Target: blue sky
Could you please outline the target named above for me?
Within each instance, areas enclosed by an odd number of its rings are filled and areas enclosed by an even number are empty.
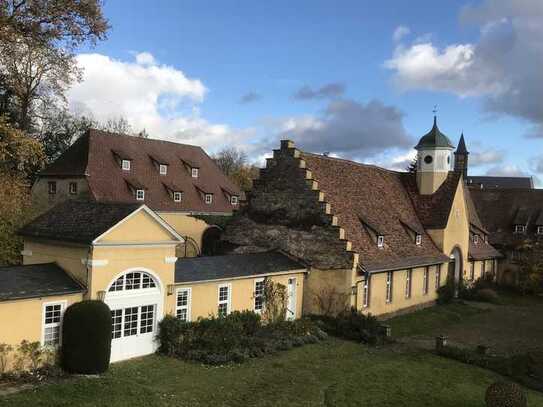
[[[383,1],[379,2],[285,1],[260,2],[174,1],[108,1],[104,7],[112,27],[107,40],[88,50],[81,50],[81,62],[89,72],[86,83],[71,93],[70,102],[86,107],[102,119],[105,114],[126,116],[135,128],[146,127],[153,137],[199,143],[212,152],[226,145],[237,145],[256,159],[276,145],[279,138],[288,137],[313,150],[326,149],[338,155],[395,168],[403,166],[412,144],[431,127],[433,106],[437,104],[439,126],[455,143],[463,130],[474,161],[471,174],[535,174],[543,171],[543,113],[536,105],[524,106],[523,101],[539,95],[522,79],[539,74],[521,70],[513,75],[508,59],[514,55],[520,64],[534,64],[542,57],[521,50],[539,45],[522,43],[534,32],[523,32],[527,22],[543,23],[543,11],[537,1],[484,0],[471,2],[447,1]],[[124,75],[141,93],[115,88]],[[509,94],[529,93],[513,106]],[[149,103],[121,102],[123,98],[141,98]],[[159,91],[146,91],[154,82],[160,82]],[[127,72],[109,77],[110,68]]]

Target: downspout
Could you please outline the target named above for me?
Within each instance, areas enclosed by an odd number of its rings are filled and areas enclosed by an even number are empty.
[[[90,270],[91,266],[90,264],[93,254],[93,245],[91,244],[88,249],[86,261],[85,263],[86,267],[86,283],[85,285],[87,290],[87,294],[91,293],[90,292]]]

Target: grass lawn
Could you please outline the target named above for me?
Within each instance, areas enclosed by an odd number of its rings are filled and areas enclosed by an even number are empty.
[[[207,367],[164,357],[153,356],[114,365],[105,376],[95,379],[76,379],[59,384],[49,385],[0,399],[0,406],[131,406],[375,406],[484,407],[484,395],[486,387],[500,377],[488,371],[436,356],[430,353],[397,346],[376,349],[341,340],[330,339],[325,342],[300,348],[243,364],[224,367]],[[543,406],[543,395],[528,391],[529,406]]]

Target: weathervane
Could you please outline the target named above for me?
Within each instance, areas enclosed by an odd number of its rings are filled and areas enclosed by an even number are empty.
[[[437,105],[438,104],[434,105],[433,111],[434,115],[435,116],[436,116],[438,109],[437,110]]]

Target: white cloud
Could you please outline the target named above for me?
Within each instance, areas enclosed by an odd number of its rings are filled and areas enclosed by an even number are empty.
[[[495,164],[503,161],[505,156],[504,152],[500,150],[488,149],[487,150],[478,152],[471,152],[469,159],[469,164],[474,166],[483,165]]]
[[[79,113],[91,113],[95,119],[102,121],[121,116],[127,119],[136,132],[145,128],[150,137],[200,145],[205,148],[213,151],[227,144],[235,144],[242,145],[253,134],[251,129],[235,130],[224,124],[211,124],[200,115],[199,106],[206,96],[207,90],[203,83],[198,79],[188,77],[180,70],[174,67],[159,64],[151,53],[143,52],[135,55],[135,62],[120,61],[97,53],[78,55],[77,59],[84,72],[83,81],[69,89],[68,98],[71,108]]]
[[[528,174],[516,165],[503,165],[497,166],[491,168],[487,170],[486,175],[495,176],[504,176],[517,177],[521,177],[530,176]]]
[[[142,53],[138,53],[135,55],[136,61],[136,63],[142,65],[155,65],[156,61],[154,57],[151,53],[147,52],[140,52]]]
[[[407,26],[401,25],[397,27],[396,28],[393,33],[393,39],[396,43],[397,42],[401,41],[403,38],[411,33],[411,31]]]
[[[484,103],[484,108],[489,112],[521,118],[533,124],[527,135],[534,137],[543,137],[543,83],[541,69],[543,60],[543,0],[484,0],[476,6],[466,6],[461,10],[460,21],[465,24],[475,24],[479,26],[480,35],[478,41],[471,43],[454,43],[442,48],[435,45],[431,40],[421,43],[414,42],[407,46],[398,43],[391,58],[385,62],[384,66],[393,71],[393,81],[402,90],[420,89],[453,93],[461,97],[481,96]]]

